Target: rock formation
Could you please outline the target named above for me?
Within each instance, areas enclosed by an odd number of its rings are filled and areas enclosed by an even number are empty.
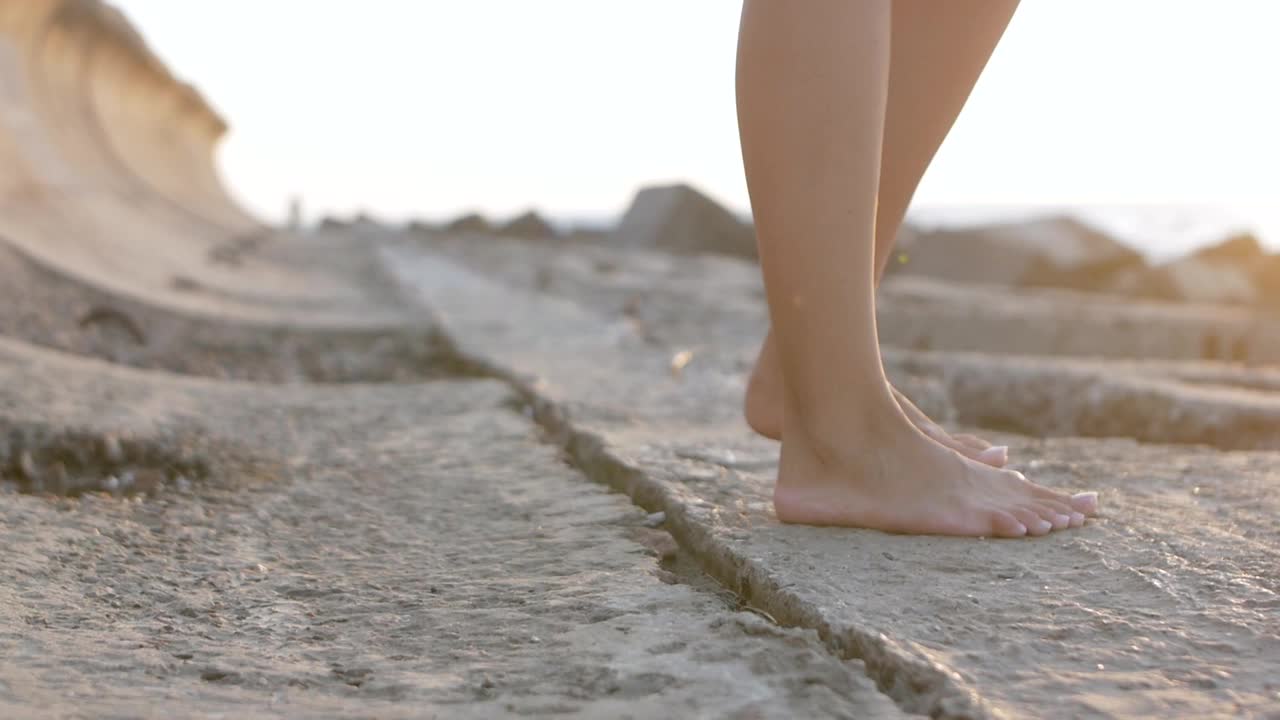
[[[1115,276],[1123,271],[1143,267],[1144,261],[1139,253],[1100,231],[1070,217],[1051,217],[1029,221],[951,230],[919,232],[907,248],[905,261],[898,269],[903,272],[959,282],[1028,287],[1056,287],[1080,290],[1100,290],[1110,286]]]
[[[752,258],[757,256],[753,229],[715,201],[688,185],[679,185],[643,188],[636,196],[615,234],[614,243],[628,247],[656,248],[679,253],[712,253]]]
[[[462,216],[444,225],[442,229],[446,232],[459,233],[487,233],[492,231],[492,226],[484,217],[476,213],[471,213]]]
[[[496,232],[501,235],[535,239],[549,239],[558,237],[559,233],[554,227],[535,211],[531,210],[516,217],[499,227]]]
[[[173,291],[173,278],[233,238],[262,235],[265,227],[236,204],[221,185],[213,160],[213,150],[227,125],[194,88],[172,76],[116,8],[91,0],[27,0],[0,3],[0,194],[6,209],[0,216],[0,237],[45,265],[124,293],[162,295],[183,302]],[[204,283],[236,288],[235,267],[211,266]],[[274,291],[284,293],[291,289],[279,286]]]

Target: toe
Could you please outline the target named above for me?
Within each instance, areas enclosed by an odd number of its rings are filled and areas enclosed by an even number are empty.
[[[1057,510],[1048,504],[1042,503],[1037,503],[1026,508],[1036,513],[1044,520],[1050,523],[1052,530],[1062,530],[1069,527],[1070,519],[1068,514]]]
[[[951,436],[958,442],[980,451],[985,450],[993,446],[990,443],[972,434],[960,433]]]
[[[1002,460],[997,454],[992,454],[985,450],[981,450],[962,443],[945,431],[942,427],[932,423],[926,423],[918,426],[925,434],[939,444],[951,449],[972,460],[995,467],[1002,467],[1007,458],[1007,454]],[[987,453],[986,457],[982,453]]]
[[[1074,528],[1078,528],[1083,526],[1085,522],[1085,516],[1081,513],[1073,511],[1069,514],[1070,520],[1070,527]]]
[[[1036,484],[1033,484],[1032,494],[1037,501],[1048,501],[1060,504],[1068,507],[1072,506],[1072,497],[1068,494],[1051,488]]]
[[[1025,537],[1028,533],[1028,528],[1011,513],[1003,511],[994,511],[990,518],[990,525],[992,529],[992,535],[996,537],[1013,538]]]
[[[1083,492],[1070,497],[1069,501],[1072,508],[1076,511],[1088,516],[1096,516],[1099,511],[1098,492]]]
[[[1053,530],[1053,524],[1049,521],[1044,519],[1040,514],[1033,510],[1028,508],[1020,508],[1012,511],[1013,516],[1027,528],[1027,534],[1034,536],[1042,536]]]
[[[1067,503],[1051,500],[1041,499],[1037,498],[1033,503],[1037,506],[1051,510],[1055,514],[1068,516],[1075,510]]]
[[[978,452],[974,455],[974,459],[997,468],[1003,468],[1008,462],[1008,446],[992,446]]]

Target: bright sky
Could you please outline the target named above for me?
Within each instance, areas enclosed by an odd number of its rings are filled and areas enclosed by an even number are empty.
[[[607,216],[621,211],[638,185],[678,179],[690,182],[738,209],[746,209],[732,89],[739,0],[419,0],[225,0],[202,2],[116,0],[179,75],[198,84],[234,128],[220,155],[225,178],[244,203],[265,217],[280,219],[290,195],[300,194],[310,215],[366,209],[388,218],[443,217],[473,207],[500,216],[534,205],[556,216]],[[1280,42],[1280,3],[1273,0],[1026,0],[916,198],[922,204],[1196,203],[1203,205],[1273,205],[1280,196]]]

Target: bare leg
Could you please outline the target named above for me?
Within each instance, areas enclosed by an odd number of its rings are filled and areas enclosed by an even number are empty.
[[[760,245],[761,262],[784,381],[784,439],[774,502],[778,517],[785,522],[854,526],[909,533],[1015,537],[1083,523],[1085,515],[1096,511],[1096,495],[1069,496],[1032,484],[1019,474],[974,462],[928,438],[903,414],[883,373],[876,335],[873,288],[875,219],[888,86],[891,0],[807,0],[803,2],[745,1],[739,45],[738,99],[744,161]]]
[[[953,124],[1017,6],[1017,0],[963,0],[941,3],[931,0],[893,0],[890,65],[877,214],[875,261],[878,282],[892,255],[893,245],[911,200],[924,173]],[[771,332],[764,341],[746,394],[746,420],[758,433],[779,440],[782,432],[782,379]],[[1007,450],[969,435],[949,435],[901,394],[894,392],[910,418],[929,436],[970,457],[999,467],[1007,461]]]

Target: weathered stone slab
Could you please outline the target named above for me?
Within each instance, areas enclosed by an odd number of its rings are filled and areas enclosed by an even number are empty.
[[[908,258],[896,268],[897,272],[922,275],[951,281],[1009,286],[1036,286],[1091,290],[1108,288],[1111,277],[1123,270],[1143,267],[1144,262],[1140,254],[1104,233],[1077,220],[1066,217],[1050,217],[1028,221],[950,230],[938,230],[915,233],[902,249]]]
[[[919,276],[894,274],[886,279],[879,293],[878,322],[882,343],[903,348],[1049,356],[1075,356],[1151,360],[1201,360],[1239,362],[1253,365],[1280,364],[1280,317],[1255,309],[1165,303],[1062,290],[997,288],[949,283]],[[759,269],[752,263],[720,256],[677,256],[666,253],[582,245],[531,248],[509,239],[475,244],[441,237],[431,247],[460,262],[520,287],[570,297],[608,314],[623,314],[651,337],[690,347],[719,347],[745,332],[754,341],[767,325]],[[671,322],[688,315],[686,323]]]
[[[0,476],[9,471],[7,440],[34,427],[72,427],[163,444],[180,433],[201,439],[190,451],[210,466],[207,476],[149,498],[115,499],[97,493],[74,499],[4,493],[0,505],[0,717],[106,716],[157,717],[179,706],[185,715],[237,717],[517,717],[546,714],[571,717],[901,717],[901,711],[871,684],[859,662],[838,659],[809,631],[783,629],[747,611],[705,577],[663,530],[645,527],[646,512],[568,467],[519,410],[510,389],[494,381],[458,381],[395,386],[271,386],[215,382],[134,370],[0,341]]]
[[[784,623],[816,628],[832,648],[864,660],[872,676],[905,710],[943,717],[1029,716],[1042,717],[1221,717],[1264,713],[1280,701],[1273,678],[1280,672],[1280,626],[1275,621],[1278,587],[1270,571],[1280,559],[1279,497],[1275,454],[1139,446],[1128,441],[1000,439],[1012,444],[1016,465],[1051,487],[1101,489],[1106,515],[1080,531],[1015,542],[900,537],[867,531],[781,526],[771,514],[769,494],[777,447],[750,434],[736,416],[743,382],[742,345],[718,353],[709,347],[677,373],[670,371],[670,346],[641,337],[633,326],[557,297],[503,287],[436,255],[389,249],[389,266],[437,312],[460,352],[522,387],[545,426],[557,434],[581,467],[666,515],[668,526],[721,580]],[[1052,384],[1062,377],[1046,373],[1038,382]]]

